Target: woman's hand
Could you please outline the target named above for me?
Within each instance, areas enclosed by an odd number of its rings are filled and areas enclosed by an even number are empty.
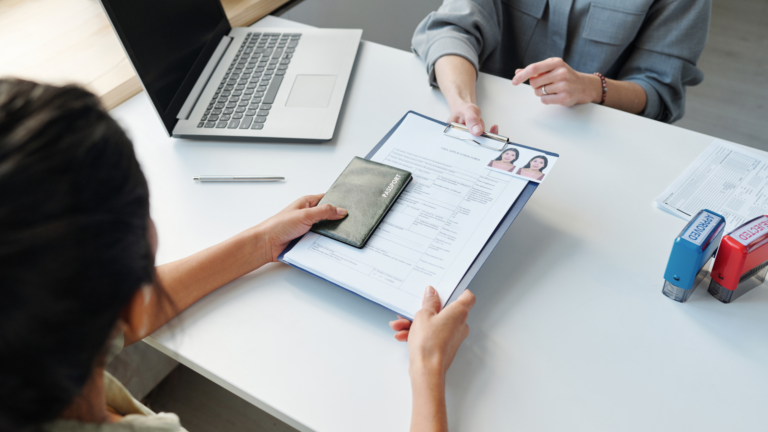
[[[476,72],[473,65],[465,58],[455,55],[447,55],[438,59],[435,65],[436,80],[449,105],[450,111],[448,121],[466,125],[472,135],[479,136],[484,132],[485,128],[480,109],[476,104],[475,95],[475,86]],[[490,129],[490,133],[498,133],[498,125],[493,125]]]
[[[140,290],[122,315],[126,321],[125,344],[129,345],[151,333],[191,305],[214,290],[276,259],[290,241],[306,233],[314,223],[325,219],[336,220],[346,217],[347,211],[327,204],[316,206],[324,194],[302,197],[271,218],[218,244],[185,258],[157,267],[157,278],[170,302],[161,300],[153,291]]]
[[[395,337],[398,341],[408,342],[411,366],[424,366],[438,371],[443,375],[447,372],[460,345],[469,333],[469,328],[466,322],[469,312],[475,304],[475,295],[466,289],[457,300],[441,311],[441,302],[435,289],[429,285],[425,291],[422,309],[416,313],[413,322],[403,318],[390,322],[390,327],[396,332]]]
[[[471,134],[477,136],[481,135],[485,130],[484,122],[481,116],[481,110],[476,104],[459,100],[452,101],[449,101],[450,115],[447,122],[455,122],[467,126]],[[489,132],[496,134],[498,133],[498,125],[492,125]]]
[[[441,311],[441,302],[435,289],[430,286],[425,292],[422,309],[416,314],[412,323],[403,318],[390,322],[390,327],[396,332],[395,338],[400,341],[407,341],[410,359],[409,366],[413,396],[411,431],[448,431],[445,401],[445,376],[462,342],[469,335],[469,328],[466,322],[469,313],[475,302],[475,296],[468,290],[464,291],[458,299]]]
[[[280,254],[291,241],[308,232],[312,225],[323,220],[336,220],[341,219],[347,215],[347,210],[327,204],[316,206],[324,194],[310,195],[300,198],[278,213],[260,224],[256,228],[259,232],[264,245],[263,249],[267,255],[264,262],[276,261]]]
[[[600,78],[594,75],[582,73],[575,71],[560,58],[551,58],[540,62],[532,64],[523,69],[517,69],[516,74],[512,81],[512,85],[518,85],[528,80],[531,86],[544,104],[556,104],[570,107],[577,104],[594,103],[600,103],[602,98],[602,84]]]

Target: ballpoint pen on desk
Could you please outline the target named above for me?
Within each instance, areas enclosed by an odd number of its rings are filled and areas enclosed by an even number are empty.
[[[277,176],[267,176],[245,175],[231,175],[223,176],[201,175],[193,177],[193,180],[204,182],[273,182],[285,180],[285,177]]]

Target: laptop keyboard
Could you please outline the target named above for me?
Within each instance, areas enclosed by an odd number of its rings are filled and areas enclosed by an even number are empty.
[[[301,37],[301,33],[261,33],[249,32],[242,44],[197,126],[198,128],[263,129],[269,115],[273,103],[296,47]]]

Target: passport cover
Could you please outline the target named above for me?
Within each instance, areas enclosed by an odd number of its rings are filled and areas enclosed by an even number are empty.
[[[410,172],[377,162],[355,157],[327,192],[318,205],[327,203],[347,210],[348,214],[344,219],[333,221],[321,221],[312,226],[311,231],[358,248],[363,248],[370,237],[398,197],[412,179]]]

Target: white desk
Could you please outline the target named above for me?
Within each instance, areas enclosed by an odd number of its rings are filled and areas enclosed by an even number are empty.
[[[768,426],[768,349],[764,339],[768,331],[768,288],[761,288],[726,306],[700,289],[686,305],[674,302],[661,295],[662,276],[672,241],[685,222],[656,209],[652,200],[712,141],[710,137],[592,104],[571,109],[543,106],[527,86],[514,87],[506,80],[481,74],[477,93],[487,122],[501,124],[501,132],[515,141],[560,153],[560,162],[529,202],[470,287],[479,299],[469,318],[471,333],[456,357],[447,382],[449,420],[453,431],[758,431]],[[402,431],[408,428],[411,404],[406,345],[395,342],[386,323],[394,317],[388,311],[329,284],[281,264],[269,265],[220,289],[186,311],[174,327],[160,329],[148,342],[247,400],[300,429],[326,431]],[[298,196],[325,191],[352,157],[365,155],[408,109],[445,120],[449,109],[437,90],[429,88],[423,65],[413,54],[366,42],[361,47],[334,140],[321,145],[194,142],[168,138],[143,92],[111,112],[129,131],[150,184],[152,212],[160,234],[159,263],[178,259],[222,240],[267,218]],[[197,174],[275,174],[287,176],[286,183],[198,184],[190,179]],[[280,25],[286,22],[270,17],[262,25]]]

